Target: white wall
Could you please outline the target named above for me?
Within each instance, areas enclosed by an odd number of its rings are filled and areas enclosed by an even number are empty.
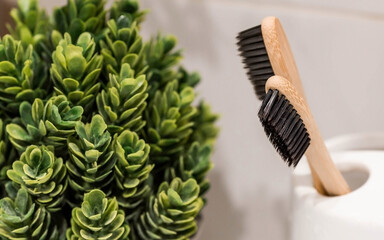
[[[212,103],[214,110],[222,114],[220,125],[222,130],[214,158],[215,168],[211,174],[212,188],[209,194],[209,204],[205,210],[201,240],[251,240],[255,239],[286,240],[288,235],[290,179],[291,170],[286,167],[267,140],[257,118],[259,102],[254,95],[236,51],[235,37],[238,32],[252,26],[259,24],[263,17],[273,15],[280,17],[295,55],[310,105],[325,138],[347,133],[366,131],[383,131],[384,97],[382,93],[384,82],[382,75],[384,67],[384,2],[377,0],[362,1],[304,0],[274,0],[268,1],[242,0],[142,0],[142,6],[151,10],[143,29],[146,36],[160,29],[166,33],[172,33],[179,37],[180,46],[185,49],[185,64],[191,69],[200,71],[203,81],[199,88],[201,95]],[[49,0],[44,0],[43,3],[52,4]]]
[[[381,74],[384,67],[384,1],[334,1],[274,0],[270,1],[222,0],[201,1],[193,0],[145,0],[142,5],[152,9],[144,26],[144,32],[160,30],[177,35],[181,45],[185,50],[185,65],[202,72],[203,80],[200,89],[201,94],[213,104],[213,108],[223,115],[220,123],[222,130],[214,158],[215,168],[211,175],[213,184],[209,197],[209,204],[204,214],[205,218],[202,234],[202,240],[245,240],[258,239],[283,240],[288,238],[290,178],[291,170],[286,167],[267,140],[257,118],[257,113],[259,104],[246,77],[236,50],[235,37],[238,32],[249,27],[259,24],[263,17],[273,15],[280,17],[294,52],[310,105],[325,138],[352,132],[371,131],[382,131],[384,96],[382,92],[384,84]]]

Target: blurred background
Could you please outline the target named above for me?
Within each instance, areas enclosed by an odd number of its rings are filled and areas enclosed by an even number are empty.
[[[180,48],[184,49],[184,64],[191,70],[199,71],[203,79],[199,87],[200,97],[207,99],[214,110],[222,115],[220,122],[221,134],[216,146],[214,158],[215,169],[211,173],[212,188],[208,195],[209,205],[205,208],[200,240],[244,240],[257,239],[284,240],[289,239],[291,171],[282,161],[266,138],[257,117],[257,113],[260,103],[255,96],[243,70],[240,58],[237,54],[235,38],[238,32],[259,24],[264,17],[271,15],[279,17],[284,27],[294,53],[310,106],[325,139],[348,133],[383,131],[384,107],[384,80],[382,74],[384,67],[384,1],[374,0],[363,1],[333,0],[148,0],[141,0],[142,7],[151,9],[142,30],[147,39],[160,30],[164,33],[172,33],[178,37]],[[65,0],[39,0],[51,12],[54,5],[64,4]],[[0,23],[6,22],[7,14],[0,12]],[[15,0],[0,0],[2,10],[6,9],[4,3]]]

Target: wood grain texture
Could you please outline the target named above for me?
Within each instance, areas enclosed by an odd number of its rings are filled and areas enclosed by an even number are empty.
[[[311,142],[305,154],[309,163],[317,174],[328,196],[336,196],[345,194],[350,192],[350,188],[332,160],[319,131],[316,123],[305,99],[300,94],[292,83],[283,77],[279,76],[273,76],[267,81],[266,88],[266,92],[270,89],[274,90],[275,89],[285,96],[300,116],[307,130],[311,140]]]
[[[267,52],[273,71],[275,75],[281,76],[291,81],[296,88],[299,92],[301,96],[305,96],[300,77],[292,51],[289,43],[283,28],[278,18],[273,16],[271,16],[263,19],[261,26],[262,33],[264,42]],[[312,174],[313,184],[319,193],[325,195],[327,194],[319,178],[313,168],[311,164],[309,164]]]
[[[301,96],[305,96],[299,74],[294,57],[291,50],[290,45],[284,31],[282,26],[278,18],[271,16],[263,19],[261,26],[263,38],[267,50],[268,56],[270,61],[275,75],[281,76],[287,79],[292,82],[301,95]]]

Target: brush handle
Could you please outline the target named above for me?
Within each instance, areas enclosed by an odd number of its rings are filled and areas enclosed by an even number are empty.
[[[301,80],[291,48],[282,26],[278,18],[271,16],[263,19],[261,26],[262,35],[266,50],[267,50],[268,57],[275,75],[281,76],[289,80],[295,87],[301,96],[305,96],[303,89]]]
[[[300,116],[307,130],[310,137],[310,144],[305,154],[306,154],[307,159],[320,179],[328,195],[333,196],[343,195],[350,192],[350,188],[332,160],[323,140],[317,125],[305,99],[298,93],[293,85],[285,78],[278,76],[274,76],[269,78],[266,84],[266,92],[270,89],[274,90],[275,89],[285,96]]]
[[[282,26],[278,18],[271,16],[263,19],[261,26],[264,44],[267,51],[268,57],[275,75],[281,76],[291,81],[296,88],[300,95],[305,97],[304,91],[302,85],[299,74],[291,48]],[[309,163],[312,174],[313,183],[315,187],[320,194],[327,195],[317,174],[313,169],[312,165]]]

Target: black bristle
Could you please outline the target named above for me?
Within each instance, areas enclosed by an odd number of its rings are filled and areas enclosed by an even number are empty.
[[[245,69],[247,69],[247,74],[249,79],[252,83],[257,96],[262,101],[265,97],[265,86],[266,82],[270,77],[274,75],[273,69],[270,62],[264,42],[260,25],[241,32],[237,35],[238,43],[238,49],[245,65]]]
[[[263,101],[260,109],[258,115],[266,133],[269,139],[283,159],[290,166],[296,167],[298,163],[310,144],[310,138],[307,130],[300,116],[284,95],[280,94],[278,90],[269,90],[266,95]]]

